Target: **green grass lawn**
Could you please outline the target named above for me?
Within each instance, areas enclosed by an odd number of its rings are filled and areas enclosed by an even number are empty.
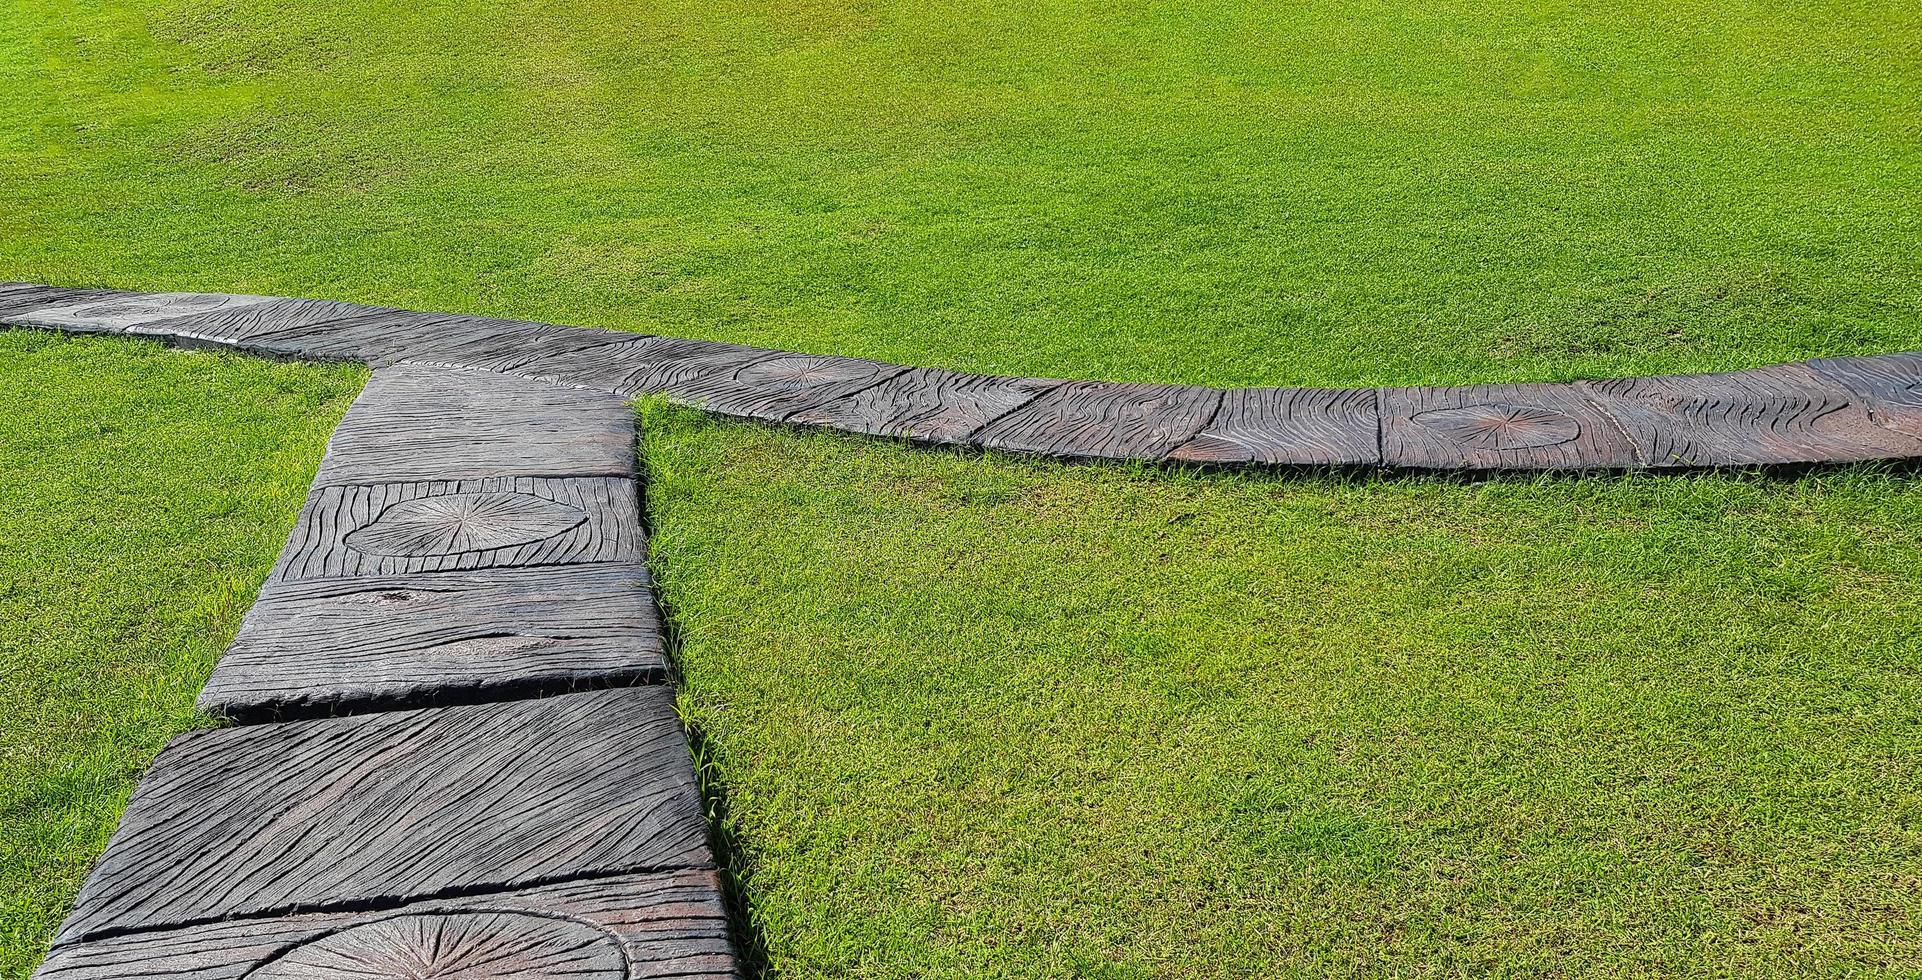
[[[703,733],[751,870],[748,892],[779,977],[1916,976],[1922,964],[1922,486],[1910,478],[1855,471],[1798,480],[1633,477],[1461,484],[1199,476],[1011,461],[702,420],[652,411],[645,438],[658,569],[683,631],[684,713]]]
[[[0,383],[7,405],[0,422],[0,688],[0,977],[25,978],[115,824],[134,780],[167,738],[196,724],[192,701],[291,528],[330,431],[362,384],[360,368],[304,366],[164,350],[155,345],[115,340],[65,340],[48,335],[0,331]]]
[[[420,0],[9,0],[0,24],[0,278],[312,295],[612,326],[987,371],[1223,384],[1452,382],[1738,367],[1809,355],[1922,348],[1922,6],[1911,1],[1626,3],[1328,0],[837,2],[822,0]]]
[[[1806,356],[1922,348],[1922,7],[1912,3],[1128,2],[829,3],[806,0],[13,0],[0,6],[0,280],[306,295],[608,326],[994,372],[1225,384],[1464,382],[1731,368]],[[1922,976],[1922,489],[1911,476],[1857,470],[1796,479],[1641,477],[1464,483],[1186,474],[1044,464],[712,422],[650,408],[646,452],[664,585],[684,625],[685,706],[727,800],[776,976]],[[363,374],[8,332],[0,335],[0,666],[0,972],[23,977],[110,827],[138,769],[167,736],[195,723],[190,699],[288,531],[325,439]]]

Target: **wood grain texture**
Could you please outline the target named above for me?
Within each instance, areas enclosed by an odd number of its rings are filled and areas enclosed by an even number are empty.
[[[1825,378],[1848,389],[1867,406],[1871,419],[1881,426],[1910,437],[1922,438],[1922,352],[1879,356],[1823,359],[1810,362],[1810,367]]]
[[[1639,463],[1635,447],[1615,422],[1589,402],[1579,387],[1565,384],[1520,384],[1433,388],[1393,388],[1382,392],[1382,461],[1389,466],[1434,470],[1513,470],[1632,469]]]
[[[587,351],[600,346],[633,339],[632,333],[522,321],[455,315],[436,315],[408,337],[408,342],[387,354],[391,358],[459,365],[494,371],[510,371],[537,359]]]
[[[961,443],[986,426],[1065,382],[964,374],[935,369],[906,370],[851,395],[801,409],[787,417],[789,422],[830,427],[851,432],[943,444]]]
[[[315,484],[320,485],[533,476],[634,475],[636,464],[633,408],[616,396],[560,386],[514,375],[409,363],[377,370],[332,436]]]
[[[1922,441],[1874,424],[1860,398],[1804,365],[1786,365],[1725,374],[1627,379],[1580,383],[1585,392],[1624,427],[1646,465],[1653,468],[1766,465],[1916,457],[1922,454]]]
[[[1025,406],[989,424],[974,440],[988,448],[1075,458],[1135,459],[1158,460],[1195,436],[1213,417],[1223,394],[1220,390],[1185,386],[1077,381],[1060,384]]]
[[[714,379],[704,384],[698,397],[670,388],[673,394],[715,413],[774,422],[784,421],[793,414],[826,405],[906,371],[905,367],[852,358],[790,354],[757,360],[738,369],[727,380]]]
[[[272,302],[273,297],[227,294],[197,293],[135,293],[96,297],[62,306],[47,307],[16,315],[21,322],[37,326],[79,330],[85,332],[128,332],[145,324],[193,314],[240,308]]]
[[[298,337],[308,332],[317,333],[332,329],[351,330],[359,323],[378,327],[422,316],[413,312],[344,302],[303,299],[277,299],[269,302],[190,313],[140,324],[139,333],[168,338],[185,346],[239,347],[270,353],[297,355],[305,354],[305,346],[283,346],[272,339],[278,337]]]
[[[643,686],[549,698],[213,730],[184,735],[167,745],[137,789],[115,834],[55,938],[58,945],[119,933],[254,915],[360,907],[493,888],[517,888],[591,874],[711,866],[705,821],[683,732],[667,689]]]
[[[57,946],[36,975],[39,980],[143,980],[161,976],[182,980],[353,977],[359,980],[467,980],[471,978],[540,977],[718,980],[740,976],[731,950],[719,878],[712,870],[691,869],[569,882],[512,891],[412,903],[373,912],[326,912],[219,922]],[[344,952],[360,972],[337,973]]]
[[[666,394],[685,403],[697,403],[713,394],[724,394],[733,390],[733,378],[744,368],[777,356],[782,352],[743,346],[661,337],[640,337],[631,340],[534,359],[517,367],[516,372],[555,381],[611,391],[623,395]]]
[[[8,283],[0,287],[0,322],[18,325],[34,325],[30,319],[36,311],[53,308],[70,308],[77,304],[105,301],[113,298],[136,295],[107,290],[76,289],[23,283]],[[91,329],[81,324],[47,325],[71,333],[116,332],[111,328]]]
[[[1171,459],[1195,463],[1312,466],[1370,465],[1380,463],[1379,424],[1376,392],[1372,389],[1247,388],[1227,390],[1215,418],[1192,439],[1171,450]]]
[[[661,625],[646,567],[638,564],[612,563],[268,583],[199,696],[199,708],[214,714],[246,719],[268,716],[298,717],[368,708],[414,707],[496,694],[558,691],[658,679],[667,671]]]
[[[645,560],[637,487],[632,479],[608,477],[570,478],[517,477],[316,487],[310,496],[272,576],[278,580],[400,574],[415,572]]]

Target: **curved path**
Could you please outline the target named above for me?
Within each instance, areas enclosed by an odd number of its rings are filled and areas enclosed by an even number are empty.
[[[998,377],[625,332],[393,309],[330,301],[222,294],[140,293],[0,283],[0,323],[76,332],[138,335],[190,346],[228,348],[295,358],[448,364],[522,375],[627,396],[657,393],[720,414],[873,435],[1077,459],[1109,459],[1267,467],[1373,467],[1450,471],[1616,470],[1769,466],[1922,458],[1922,353],[1826,359],[1728,373],[1557,383],[1363,389],[1269,388],[1216,389],[1192,386]]]

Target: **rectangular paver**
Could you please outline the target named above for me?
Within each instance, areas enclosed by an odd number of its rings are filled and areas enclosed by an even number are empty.
[[[214,730],[183,735],[164,749],[135,793],[118,828],[57,936],[58,943],[236,917],[358,907],[481,890],[516,888],[579,876],[712,865],[691,762],[669,690],[647,686],[498,704],[485,704]]]
[[[666,669],[661,627],[646,567],[633,562],[268,582],[199,697],[201,709],[232,717],[292,716],[528,694],[658,679]]]
[[[1171,450],[1172,459],[1195,463],[1307,466],[1342,466],[1371,465],[1381,462],[1377,393],[1371,389],[1244,388],[1226,391],[1217,415],[1192,439]]]
[[[566,882],[523,889],[417,902],[359,912],[323,912],[228,921],[121,936],[55,947],[36,976],[40,980],[243,980],[382,980],[514,978],[518,980],[719,980],[740,975],[730,948],[719,879],[714,870],[690,869]]]
[[[1575,384],[1512,384],[1433,388],[1390,388],[1382,391],[1382,461],[1389,466],[1438,470],[1631,469],[1639,463],[1636,447],[1618,424],[1594,405]]]

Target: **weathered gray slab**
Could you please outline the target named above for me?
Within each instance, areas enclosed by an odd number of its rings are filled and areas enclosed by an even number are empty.
[[[212,730],[186,735],[167,745],[137,789],[119,826],[55,939],[58,945],[114,934],[247,916],[357,907],[490,889],[519,888],[583,875],[711,866],[707,829],[682,728],[665,688],[641,686],[521,701]]]
[[[274,298],[246,295],[203,293],[135,293],[91,298],[60,306],[44,307],[28,312],[14,314],[16,321],[31,325],[88,332],[128,332],[145,324],[184,316],[245,307],[272,302]]]
[[[1797,464],[1922,456],[1922,442],[1873,423],[1859,397],[1804,365],[1785,365],[1724,374],[1623,379],[1580,383],[1585,392],[1624,427],[1646,466],[1657,468]]]
[[[1911,437],[1922,438],[1922,352],[1879,356],[1822,359],[1810,362],[1810,367],[1824,377],[1843,386],[1858,396],[1868,408],[1872,420],[1886,428]]]
[[[618,397],[508,374],[406,363],[376,371],[332,437],[315,484],[320,485],[532,476],[634,475],[636,463],[633,409]]]
[[[1213,420],[1192,439],[1170,451],[1171,459],[1198,463],[1309,466],[1349,466],[1378,464],[1381,459],[1377,394],[1373,389],[1244,388],[1227,390]]]
[[[781,355],[778,351],[701,341],[648,336],[640,337],[588,349],[535,358],[516,367],[517,373],[629,395],[665,393],[685,401],[697,401],[715,390],[725,391],[741,368]]]
[[[644,560],[644,537],[639,521],[638,493],[633,479],[605,477],[573,478],[519,477],[318,487],[312,492],[273,574],[276,579],[406,574],[411,572]]]
[[[421,317],[419,313],[344,302],[301,299],[277,299],[269,302],[198,312],[140,324],[140,333],[170,338],[186,346],[233,346],[296,357],[304,353],[304,345],[282,346],[271,339],[286,336],[299,337],[306,331],[318,336],[333,330],[352,331],[357,324],[379,327]]]
[[[1567,384],[1518,384],[1436,388],[1386,388],[1382,395],[1382,460],[1386,465],[1418,469],[1457,470],[1633,469],[1639,462],[1635,447],[1619,426],[1589,401],[1578,386]]]
[[[498,371],[509,371],[535,360],[589,350],[604,345],[631,340],[635,335],[617,331],[468,316],[438,315],[409,332],[407,342],[388,353],[389,358],[453,364]]]
[[[99,302],[123,296],[132,295],[109,290],[82,289],[55,287],[23,283],[8,283],[0,287],[0,322],[19,325],[30,325],[26,318],[35,311],[50,308],[64,308],[85,302]],[[63,324],[56,327],[62,331],[76,333],[99,332],[114,332],[110,329],[91,330],[79,325]]]
[[[666,669],[660,622],[646,568],[638,564],[608,564],[422,573],[412,575],[268,582],[199,696],[199,707],[211,713],[244,719],[271,716],[295,717],[368,707],[418,706],[484,696],[546,692],[659,679]]]
[[[315,913],[221,922],[109,938],[56,947],[36,975],[41,980],[243,980],[393,980],[514,978],[518,980],[718,980],[740,976],[730,946],[720,883],[714,870],[690,869],[551,884],[514,891],[422,901],[376,911]]]
[[[774,422],[784,421],[793,414],[827,405],[906,371],[905,367],[846,357],[787,354],[755,361],[735,371],[729,378],[707,384],[696,400],[706,410],[722,414]]]
[[[936,369],[905,370],[851,395],[805,408],[788,415],[789,422],[830,427],[853,432],[946,444],[963,441],[986,426],[1065,382],[964,374]]]
[[[1021,408],[992,422],[974,440],[987,448],[1077,458],[1161,460],[1176,447],[1191,440],[1213,417],[1223,394],[1220,390],[1185,386],[1082,381],[1063,383]]]

